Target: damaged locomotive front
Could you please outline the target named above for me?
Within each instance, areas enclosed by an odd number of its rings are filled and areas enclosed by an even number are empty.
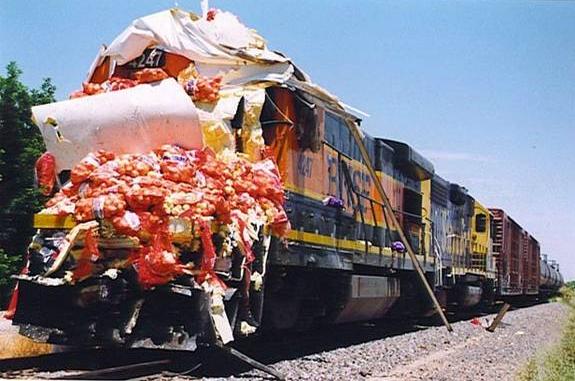
[[[42,211],[34,217],[34,227],[38,229],[27,253],[27,265],[19,276],[8,313],[23,334],[38,341],[67,345],[145,347],[193,350],[202,343],[228,343],[235,335],[253,334],[261,319],[263,298],[261,289],[270,242],[286,235],[290,225],[283,207],[284,189],[278,169],[263,140],[260,118],[269,85],[284,83],[295,71],[288,59],[267,49],[262,38],[239,22],[232,13],[212,10],[202,16],[174,9],[144,17],[130,26],[97,56],[81,89],[71,94],[69,100],[33,107],[33,119],[41,131],[48,151],[37,164],[41,190],[51,197]]]
[[[85,160],[73,168],[71,181],[47,203],[48,207],[35,217],[35,226],[39,229],[29,248],[27,268],[17,277],[19,284],[14,298],[15,310],[14,323],[20,324],[22,333],[37,340],[66,345],[120,345],[134,347],[156,347],[193,350],[200,343],[210,343],[217,339],[224,343],[232,341],[234,328],[238,334],[252,333],[257,328],[249,301],[249,288],[257,294],[272,233],[279,236],[289,227],[283,209],[283,190],[272,160],[265,160],[253,163],[238,155],[228,153],[225,158],[216,156],[208,150],[186,151],[176,146],[166,146],[144,156],[151,164],[146,176],[159,179],[152,187],[143,176],[133,176],[120,169],[121,161],[142,159],[142,155],[121,155],[102,163],[104,154],[98,153],[100,165],[84,173]],[[182,157],[176,162],[170,161],[177,152]],[[98,182],[106,176],[109,185]],[[65,215],[71,205],[74,215]]]

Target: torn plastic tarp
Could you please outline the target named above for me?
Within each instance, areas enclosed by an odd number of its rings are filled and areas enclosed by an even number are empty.
[[[167,52],[183,56],[193,61],[196,69],[200,75],[209,77],[219,75],[223,76],[223,86],[239,86],[275,83],[288,85],[310,93],[331,108],[345,114],[350,111],[349,106],[342,104],[339,99],[311,81],[310,77],[281,53],[267,49],[263,39],[253,30],[245,26],[230,12],[217,11],[212,19],[197,16],[179,9],[171,9],[137,19],[112,42],[109,47],[101,50],[91,67],[88,77],[89,82],[94,72],[108,58],[112,61],[108,71],[110,76],[116,65],[123,65],[140,56],[146,48],[157,47]],[[352,114],[356,114],[358,110],[352,110]]]
[[[203,147],[202,136],[196,107],[182,88],[173,78],[159,82],[139,85],[133,88],[32,107],[34,119],[42,134],[48,151],[52,152],[56,158],[56,167],[58,172],[65,169],[70,169],[90,152],[102,149],[120,154],[125,153],[144,153],[166,144],[176,144],[188,149],[198,149]]]
[[[95,68],[109,55],[118,65],[122,65],[139,56],[147,48],[151,46],[157,46],[168,52],[178,54],[197,62],[219,65],[236,65],[240,66],[252,63],[262,62],[270,64],[284,63],[289,60],[281,55],[266,49],[263,39],[254,31],[241,24],[237,17],[227,12],[220,12],[211,22],[179,9],[171,9],[137,19],[116,38],[96,59],[96,65],[92,65],[90,76]],[[278,72],[285,70],[285,65],[279,65]]]

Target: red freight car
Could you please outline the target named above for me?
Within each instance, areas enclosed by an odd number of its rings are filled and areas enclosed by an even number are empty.
[[[537,295],[539,291],[540,265],[540,247],[538,241],[532,236],[528,232],[524,231],[523,248],[523,267],[524,271],[523,282],[523,293],[526,295]]]
[[[523,270],[523,264],[522,260],[523,252],[523,228],[518,224],[501,209],[489,209],[493,216],[494,231],[493,238],[493,255],[495,259],[498,277],[497,278],[497,291],[500,296],[518,296],[523,294],[523,284],[522,280]]]

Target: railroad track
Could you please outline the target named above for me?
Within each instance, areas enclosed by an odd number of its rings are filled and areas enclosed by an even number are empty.
[[[249,370],[251,367],[232,353],[216,348],[203,348],[195,352],[146,350],[142,349],[123,350],[115,349],[98,349],[63,352],[25,358],[0,360],[0,377],[5,378],[77,379],[110,379],[121,380],[136,379],[156,375],[189,375],[193,377],[226,377]],[[412,324],[394,322],[351,324],[333,327],[320,328],[300,334],[278,334],[266,333],[256,337],[251,337],[235,342],[232,348],[264,364],[301,357],[310,354],[334,349],[421,329]]]
[[[56,379],[84,379],[89,380],[101,379],[128,380],[158,374],[165,374],[185,373],[196,369],[199,365],[192,353],[149,350],[139,350],[94,349],[90,350],[71,351],[24,358],[0,360],[0,378],[27,378]]]
[[[108,379],[123,380],[143,378],[149,379],[153,376],[157,376],[224,377],[235,375],[250,370],[252,367],[229,351],[213,348],[203,348],[195,352],[167,351],[140,349],[125,350],[115,349],[99,349],[64,352],[26,358],[0,360],[0,377],[5,378],[78,379]],[[441,321],[434,318],[405,320],[386,320],[370,323],[359,323],[322,327],[299,334],[285,334],[266,332],[255,337],[249,337],[233,343],[232,348],[263,364],[272,364],[279,361],[296,359],[312,354],[346,347],[388,337],[400,335],[441,325]],[[479,312],[475,311],[448,315],[450,321],[454,322],[482,316],[492,312]]]

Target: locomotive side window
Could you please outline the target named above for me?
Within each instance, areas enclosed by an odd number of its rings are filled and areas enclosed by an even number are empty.
[[[321,145],[321,131],[319,121],[319,111],[317,106],[301,92],[295,90],[294,95],[294,103],[297,120],[295,126],[300,149],[305,150],[309,150],[315,153],[319,152]]]
[[[404,188],[404,211],[409,214],[415,216],[421,216],[422,210],[422,197],[421,193],[412,190],[408,188]]]
[[[350,140],[351,138],[349,130],[346,125],[344,121],[341,119],[339,119],[340,139],[341,151],[345,153],[346,155],[351,156],[352,156]]]
[[[326,111],[325,120],[325,138],[326,142],[341,151],[340,142],[340,132],[339,119],[334,115]]]
[[[361,156],[359,148],[355,142],[347,124],[345,120],[339,116],[330,112],[326,112],[325,121],[325,139],[327,143],[331,145],[337,150],[347,156],[357,160],[361,160]]]
[[[475,224],[475,231],[479,233],[483,233],[486,232],[487,226],[487,216],[484,214],[478,214],[476,215]]]
[[[294,142],[300,150],[304,151],[309,150],[317,154],[321,147],[321,130],[320,126],[321,118],[321,110],[302,93],[297,91],[292,91],[286,88],[280,87],[271,87],[266,90],[266,97],[260,117],[265,144],[269,146],[276,145],[278,140],[286,140],[288,135],[296,136]]]

